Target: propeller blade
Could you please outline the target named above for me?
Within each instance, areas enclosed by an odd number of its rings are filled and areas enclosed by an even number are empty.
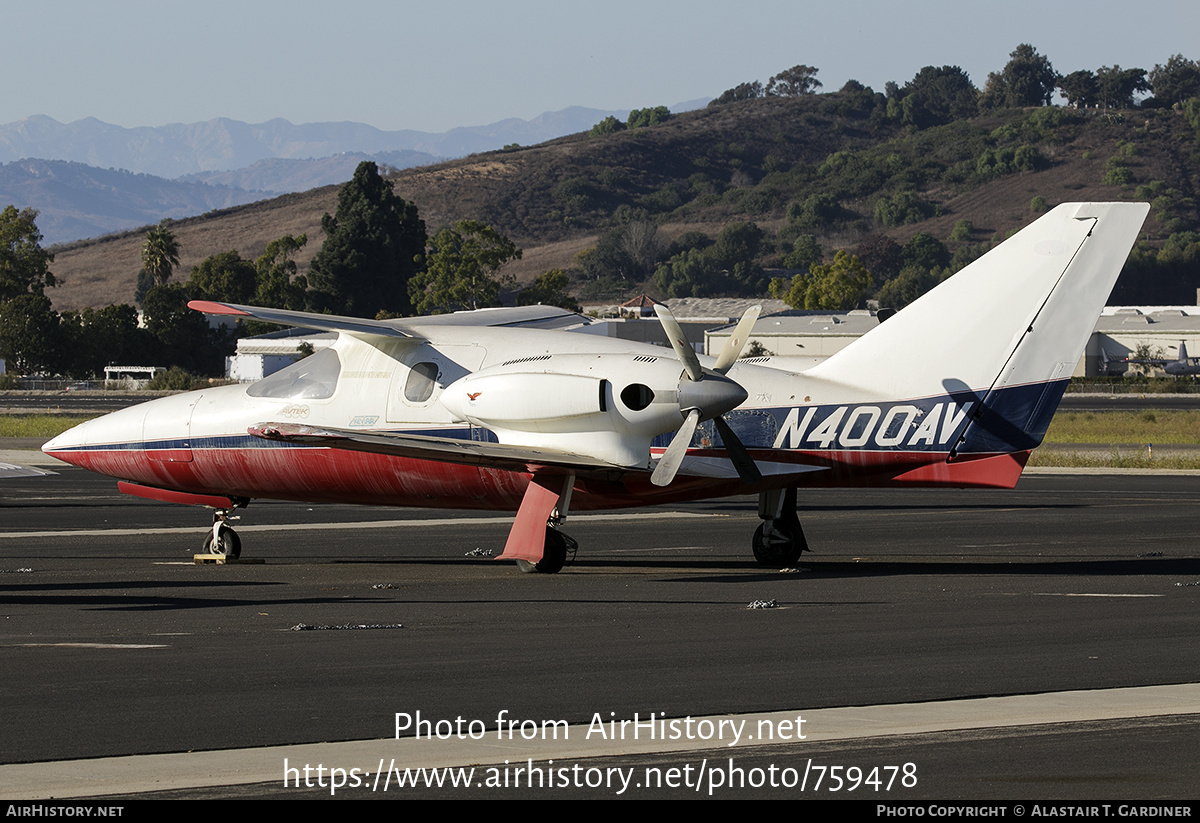
[[[720,415],[739,406],[747,397],[746,390],[724,375],[737,360],[761,311],[762,306],[754,306],[747,309],[720,354],[713,369],[706,378],[698,358],[668,307],[655,304],[655,311],[674,350],[685,368],[686,378],[679,382],[678,400],[681,412],[686,411],[686,418],[660,459],[650,478],[655,485],[666,486],[672,482],[680,467],[701,419],[714,419],[726,446],[727,453],[742,480],[748,483],[758,483],[763,479],[748,451]]]
[[[693,348],[688,342],[681,328],[667,306],[656,304],[655,309],[668,339],[677,355],[684,365],[690,380],[699,381],[702,377],[702,368]]]
[[[651,477],[652,483],[658,486],[667,486],[672,482],[685,456],[695,431],[700,421],[700,409],[691,410],[661,458]]]
[[[762,476],[748,451],[742,443],[722,417],[715,417],[714,421],[723,441],[728,455],[743,482],[750,483],[756,483],[762,481]]]
[[[726,374],[739,357],[745,345],[762,310],[762,305],[748,308],[734,330],[733,334],[727,341],[719,355],[713,370],[720,374]]]

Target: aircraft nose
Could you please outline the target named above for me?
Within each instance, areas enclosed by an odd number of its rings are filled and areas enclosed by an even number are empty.
[[[140,439],[141,426],[145,411],[142,406],[134,406],[83,422],[51,439],[43,445],[42,450],[45,454],[73,465],[96,470],[95,462],[102,453]]]
[[[84,448],[87,444],[86,428],[91,421],[87,421],[71,428],[48,441],[42,447],[42,451],[47,455],[74,465],[80,465]]]

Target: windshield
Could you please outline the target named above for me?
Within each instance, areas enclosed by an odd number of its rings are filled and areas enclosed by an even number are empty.
[[[336,389],[340,370],[340,360],[335,349],[325,348],[250,386],[247,392],[250,396],[285,399],[322,399],[331,397]]]

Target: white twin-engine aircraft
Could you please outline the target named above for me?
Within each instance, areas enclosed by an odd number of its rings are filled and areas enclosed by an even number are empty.
[[[155,400],[84,423],[45,444],[46,454],[120,480],[120,490],[151,499],[206,506],[216,510],[206,549],[236,556],[241,544],[226,518],[254,498],[401,506],[518,510],[502,555],[529,571],[558,572],[576,543],[559,530],[570,511],[630,507],[758,493],[761,524],[753,538],[754,555],[763,565],[791,565],[807,547],[796,512],[797,489],[813,486],[1012,487],[1042,437],[1148,211],[1146,203],[1072,203],[1059,206],[835,355],[814,366],[784,357],[737,360],[759,310],[749,310],[716,360],[696,356],[668,310],[658,312],[674,351],[555,328],[580,318],[550,307],[495,309],[433,317],[378,321],[197,301],[196,310],[338,332],[336,343],[257,383],[209,389]]]

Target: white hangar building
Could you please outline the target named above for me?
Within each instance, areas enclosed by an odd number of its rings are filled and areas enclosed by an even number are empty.
[[[1141,307],[1105,307],[1073,376],[1094,376],[1123,373],[1126,369],[1125,358],[1134,356],[1139,347],[1147,347],[1152,358],[1173,359],[1178,356],[1180,342],[1185,343],[1190,356],[1200,356],[1200,306],[1145,306]],[[842,313],[793,310],[760,317],[746,345],[750,348],[756,343],[772,355],[805,358],[814,364],[837,352],[880,322],[874,310],[858,310]],[[714,354],[720,351],[735,327],[731,324],[705,332],[704,353]]]

